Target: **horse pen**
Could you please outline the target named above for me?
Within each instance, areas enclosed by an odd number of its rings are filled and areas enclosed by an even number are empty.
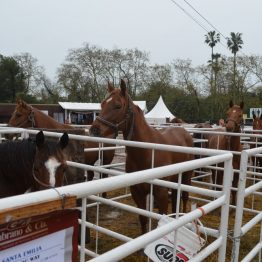
[[[241,152],[231,152],[201,148],[192,148],[126,141],[119,139],[108,139],[69,134],[69,138],[84,141],[95,141],[99,143],[99,148],[92,150],[99,150],[102,159],[103,153],[103,143],[116,145],[117,153],[112,165],[99,166],[99,160],[96,166],[92,166],[74,162],[68,160],[66,164],[86,171],[91,170],[99,174],[109,174],[108,178],[85,182],[8,198],[0,199],[0,212],[6,209],[17,208],[31,204],[36,204],[40,201],[54,200],[63,195],[75,196],[82,201],[81,213],[83,218],[88,214],[88,222],[84,219],[79,219],[81,226],[81,242],[79,246],[79,261],[147,261],[147,257],[140,251],[150,243],[183,226],[194,228],[194,221],[200,219],[203,225],[198,226],[201,236],[207,235],[206,245],[190,260],[195,261],[261,261],[261,250],[262,246],[261,227],[262,216],[261,209],[261,190],[262,186],[261,175],[261,169],[251,165],[250,160],[253,156],[262,156],[262,147],[249,149],[249,140],[243,139],[253,137],[257,139],[262,137],[262,135],[247,133],[237,134],[233,133],[229,135],[240,135],[246,148]],[[153,191],[155,185],[166,187],[178,190],[177,213],[174,220],[166,225],[156,228],[157,221],[163,216],[155,212],[154,204],[151,191],[148,201],[148,209],[144,210],[136,208],[130,196],[128,186],[138,184],[144,182],[150,183]],[[124,172],[124,155],[123,145],[138,148],[151,148],[153,157],[156,150],[163,150],[188,153],[202,157],[191,161],[129,173]],[[232,154],[239,154],[241,158],[240,170],[234,170],[239,173],[239,183],[237,193],[237,202],[236,207],[230,205],[230,192],[232,177]],[[223,173],[224,177],[221,191],[216,191],[211,180],[211,169],[220,170],[219,163],[224,163]],[[180,191],[189,191],[191,203],[188,207],[191,211],[179,217]],[[149,232],[140,236],[138,215],[143,215],[149,218]],[[195,175],[192,179],[192,186],[181,185],[181,173],[194,169]],[[1,127],[0,134],[11,133],[30,133],[35,134],[37,130]],[[178,183],[167,182],[159,179],[177,173],[179,177]],[[216,132],[211,130],[189,128],[189,132],[202,134]],[[85,244],[85,226],[91,229],[90,243]],[[62,133],[44,132],[45,136],[51,136],[60,137]],[[165,254],[167,259],[161,261],[173,261],[171,254]],[[99,195],[104,192],[108,192],[106,200]],[[174,244],[176,247],[176,237],[174,237]]]

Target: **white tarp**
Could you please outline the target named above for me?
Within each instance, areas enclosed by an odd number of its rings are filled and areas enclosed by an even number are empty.
[[[162,98],[162,96],[160,96],[158,101],[154,107],[150,112],[145,115],[145,117],[148,123],[153,124],[162,124],[166,123],[166,119],[169,118],[170,121],[175,117],[169,110],[166,106]]]

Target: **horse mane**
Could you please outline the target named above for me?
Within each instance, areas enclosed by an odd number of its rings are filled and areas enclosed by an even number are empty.
[[[25,139],[27,140],[17,141],[8,141],[1,144],[0,149],[0,161],[2,167],[4,167],[0,169],[0,175],[5,176],[7,180],[8,179],[17,180],[20,184],[21,180],[15,176],[16,173],[21,173],[21,170],[28,170],[28,172],[32,171],[33,167],[33,163],[36,151],[36,144],[30,139]],[[13,175],[14,176],[6,177],[5,171],[4,166],[9,164],[9,168],[12,169],[11,175]],[[26,174],[21,174],[21,176],[24,175],[28,175]]]

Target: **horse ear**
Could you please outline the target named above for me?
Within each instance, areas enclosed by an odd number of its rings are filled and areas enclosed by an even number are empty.
[[[16,99],[16,104],[21,104],[22,102],[23,101],[19,98]]]
[[[59,143],[61,148],[62,149],[63,149],[67,146],[69,141],[69,137],[67,133],[65,132],[60,139]]]
[[[120,83],[121,92],[122,96],[125,96],[126,92],[126,84],[124,80],[122,78],[121,80],[121,85]]]
[[[233,101],[231,100],[230,100],[229,105],[230,109],[233,105]]]
[[[38,134],[37,132],[36,139],[36,144],[39,149],[42,145],[43,147],[44,141],[45,143],[45,139],[42,129]]]
[[[113,85],[108,81],[108,87],[107,88],[108,92],[112,92],[114,89]]]
[[[254,112],[252,112],[253,118],[255,121],[256,116]],[[261,114],[261,116],[262,116],[262,115]]]
[[[241,101],[240,106],[241,109],[245,108],[244,107],[244,103],[245,102]]]
[[[22,107],[26,108],[27,107],[27,103],[25,101],[21,100],[20,99],[20,103]]]

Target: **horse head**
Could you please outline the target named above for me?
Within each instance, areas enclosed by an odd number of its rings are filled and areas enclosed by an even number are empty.
[[[120,88],[115,88],[108,82],[108,94],[101,104],[101,111],[99,115],[93,123],[90,129],[90,134],[94,136],[98,136],[111,138],[116,137],[119,131],[121,131],[129,137],[132,133],[134,117],[132,107],[133,107],[133,103],[126,89],[126,85],[125,81],[121,79],[121,83]]]
[[[66,164],[67,157],[65,153],[65,148],[67,147],[69,140],[68,134],[64,133],[61,137],[58,143],[54,141],[45,141],[44,133],[41,130],[36,136],[36,151],[34,161],[33,175],[36,182],[36,190],[46,189],[46,188],[62,186]]]
[[[254,112],[253,113],[253,130],[262,130],[262,114],[261,112],[260,116],[256,116]]]
[[[232,101],[230,101],[229,106],[229,108],[227,112],[227,117],[225,126],[227,131],[230,132],[240,132],[241,128],[241,127],[243,124],[243,114],[244,102],[241,102],[240,105],[234,105]]]
[[[33,127],[35,126],[34,115],[34,111],[32,107],[22,100],[20,98],[17,102],[17,104],[15,110],[12,115],[8,123],[9,126],[26,128],[29,127]]]

